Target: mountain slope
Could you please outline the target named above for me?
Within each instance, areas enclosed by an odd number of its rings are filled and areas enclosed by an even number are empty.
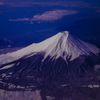
[[[76,58],[81,55],[90,55],[90,53],[92,53],[96,54],[100,52],[100,49],[99,49],[93,45],[90,44],[82,41],[78,39],[76,39],[70,35],[69,36],[69,32],[65,31],[64,32],[60,32],[56,35],[50,38],[45,40],[42,42],[34,44],[34,43],[31,45],[27,47],[17,51],[18,52],[8,53],[6,55],[2,55],[0,56],[2,59],[0,60],[0,64],[4,64],[10,62],[21,58],[25,56],[30,56],[28,55],[32,56],[39,52],[44,52],[45,54],[45,58],[50,55],[52,57],[55,59],[61,57],[65,59],[67,55],[68,56],[72,56],[71,59],[71,60]],[[7,60],[2,60],[4,59],[9,59]]]
[[[12,53],[9,53],[0,55],[0,81],[0,88],[10,89],[14,90],[18,89],[16,90],[32,90],[37,87],[45,86],[46,87],[50,87],[55,84],[59,86],[60,85],[66,84],[79,85],[87,82],[91,82],[91,76],[93,79],[95,70],[94,66],[100,66],[100,49],[93,45],[82,41],[82,40],[75,38],[68,33],[70,32],[64,31],[64,32],[60,32],[54,36],[39,43],[35,44],[33,44],[27,47]]]

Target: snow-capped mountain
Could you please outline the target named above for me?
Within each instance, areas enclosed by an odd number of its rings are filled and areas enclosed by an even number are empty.
[[[69,36],[69,32],[65,31],[64,32],[60,32],[54,36],[50,38],[45,40],[42,42],[38,43],[34,43],[31,45],[27,47],[17,51],[18,52],[8,53],[0,56],[1,57],[0,62],[0,64],[3,64],[8,63],[12,61],[17,60],[23,57],[27,57],[35,55],[36,53],[43,52],[44,54],[44,59],[49,56],[54,59],[56,59],[60,57],[62,57],[65,61],[66,59],[66,57],[71,57],[70,61],[71,60],[72,60],[80,56],[81,55],[90,55],[91,53],[98,54],[100,51],[100,49],[99,49],[95,46],[88,43],[82,41],[73,37],[70,34]],[[5,60],[6,59],[8,60]]]
[[[6,88],[11,89],[11,84],[15,85],[14,86],[13,88],[21,88],[21,86],[22,86],[24,90],[26,86],[32,88],[35,86],[37,86],[39,84],[44,84],[48,85],[57,82],[57,84],[69,83],[71,78],[80,79],[80,76],[83,77],[86,75],[95,71],[95,65],[98,70],[100,66],[100,49],[93,45],[85,42],[81,40],[70,35],[68,31],[63,31],[65,32],[60,32],[54,36],[39,43],[34,43],[27,47],[19,50],[15,52],[4,54],[0,55],[0,79],[3,81],[0,81],[1,86]],[[4,85],[5,83],[5,87]]]

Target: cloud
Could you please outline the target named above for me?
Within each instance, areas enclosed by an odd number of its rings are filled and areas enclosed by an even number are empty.
[[[1,6],[4,5],[4,4],[1,0],[0,3]]]
[[[26,7],[39,6],[45,6],[43,7],[48,6],[57,6],[70,7],[82,7],[80,8],[85,7],[85,8],[88,7],[94,7],[96,6],[92,4],[87,2],[79,1],[50,1],[48,0],[48,3],[46,0],[45,2],[43,1],[40,2],[39,0],[38,2],[31,0],[16,0],[18,1],[13,0],[7,1],[9,0],[1,0],[0,2],[3,2],[3,5],[10,7]]]
[[[27,18],[19,18],[17,19],[9,19],[9,21],[16,21],[14,22],[21,21],[29,21],[31,19]]]
[[[47,22],[48,21],[49,22],[58,20],[65,16],[75,14],[79,12],[72,10],[53,10],[51,11],[47,11],[41,14],[39,14],[32,17],[34,18],[23,18],[13,19],[9,19],[9,21],[32,21],[30,22],[35,21],[40,21],[44,22],[42,21]]]
[[[65,16],[74,14],[78,13],[76,11],[68,10],[55,10],[51,11],[47,11],[42,14],[36,15],[33,17],[33,20],[38,21],[53,21],[58,20]]]

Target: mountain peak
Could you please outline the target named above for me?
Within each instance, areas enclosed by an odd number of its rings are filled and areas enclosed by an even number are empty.
[[[43,60],[47,58],[49,56],[54,59],[58,59],[60,57],[64,59],[65,61],[67,57],[68,57],[72,58],[69,60],[72,60],[82,55],[90,55],[91,53],[96,54],[100,53],[100,49],[93,45],[85,42],[79,39],[74,37],[71,35],[70,35],[68,31],[63,31],[39,43],[34,43],[22,49],[12,53],[5,54],[0,56],[2,58],[0,61],[0,64],[5,64],[5,63],[13,61],[19,59],[23,57],[29,57],[34,55],[38,53],[44,53],[44,58]],[[7,59],[7,61],[5,60],[2,59],[6,59]]]
[[[69,35],[69,31],[63,31],[60,33],[64,33],[65,35]]]
[[[65,36],[66,39],[69,35],[69,31],[63,31],[58,33],[54,36],[58,36],[58,38],[64,36]]]
[[[100,49],[99,49],[95,46],[91,44],[85,42],[77,38],[76,38],[69,34],[69,31],[64,31],[60,32],[56,35],[54,36],[50,38],[53,39],[53,37],[55,37],[55,38],[54,40],[50,40],[51,41],[53,42],[45,49],[46,54],[45,55],[45,59],[49,54],[52,58],[56,59],[60,57],[61,57],[66,60],[67,57],[71,57],[70,61],[71,60],[72,60],[80,56],[81,55],[90,55],[92,53],[96,54],[96,53],[100,52]],[[49,42],[49,38],[48,40]]]

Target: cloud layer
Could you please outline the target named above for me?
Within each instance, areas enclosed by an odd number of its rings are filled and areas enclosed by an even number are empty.
[[[78,13],[76,11],[68,10],[55,10],[51,11],[47,11],[42,14],[36,15],[33,17],[33,20],[40,21],[51,21],[58,20],[65,16],[74,14]]]
[[[71,2],[70,0],[64,1],[66,0],[62,1],[64,0],[58,1],[60,0],[56,1],[58,0],[50,1],[51,0],[45,1],[37,1],[37,2],[34,0],[15,0],[17,1],[13,0],[0,0],[0,1],[2,4],[3,5],[10,7],[31,7],[35,5],[38,6],[45,6],[43,7],[48,6],[56,6],[71,7],[81,7],[82,8],[83,7],[88,8],[97,7],[93,4],[90,3],[92,2],[86,2],[78,0],[76,1],[72,0]]]
[[[47,11],[41,14],[39,14],[32,17],[34,18],[29,19],[31,18],[23,18],[13,19],[8,20],[10,21],[46,21],[44,22],[49,21],[51,22],[52,21],[58,20],[65,16],[75,14],[79,12],[72,10],[54,10],[52,11]]]

